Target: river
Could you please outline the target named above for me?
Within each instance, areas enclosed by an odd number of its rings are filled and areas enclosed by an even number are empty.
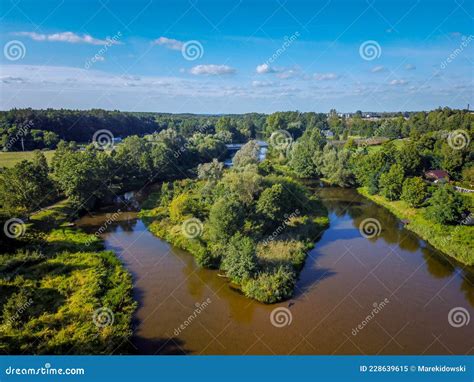
[[[474,354],[474,272],[447,258],[408,231],[390,212],[350,190],[321,187],[317,192],[329,210],[330,225],[309,255],[300,276],[294,296],[291,300],[275,305],[264,305],[248,299],[229,287],[225,279],[218,276],[218,272],[199,268],[191,255],[153,236],[134,212],[123,212],[111,218],[110,211],[82,217],[77,226],[92,233],[105,224],[107,228],[103,235],[106,248],[115,251],[134,278],[134,297],[140,303],[135,315],[133,343],[138,354]],[[359,225],[368,218],[380,221],[381,232],[369,239],[361,235]],[[276,316],[283,320],[271,321],[271,312],[281,307]]]

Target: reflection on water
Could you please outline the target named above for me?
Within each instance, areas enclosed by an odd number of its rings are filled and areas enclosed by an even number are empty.
[[[191,255],[173,247],[150,234],[135,212],[123,212],[103,235],[108,249],[114,250],[134,277],[134,296],[140,302],[135,317],[134,343],[139,353],[148,354],[448,354],[472,354],[474,350],[474,274],[472,268],[465,268],[439,253],[403,227],[401,223],[388,212],[350,190],[324,188],[317,191],[329,210],[331,224],[310,253],[299,279],[294,298],[290,301],[275,305],[264,305],[247,299],[229,287],[225,279],[218,276],[218,272],[198,268]],[[452,328],[448,322],[448,312],[455,307],[465,307],[472,317],[470,324],[460,328]],[[272,326],[269,313],[278,306],[289,308],[292,316],[291,324],[282,328]],[[365,218],[375,218],[380,222],[382,229],[379,235],[369,239],[362,237],[358,228]],[[82,218],[78,223],[83,229],[93,232],[107,219],[105,212]],[[353,330],[372,312],[373,304],[386,299],[390,302],[354,337]],[[198,305],[209,298],[211,302],[194,318],[190,319]],[[184,330],[176,331],[183,324]]]

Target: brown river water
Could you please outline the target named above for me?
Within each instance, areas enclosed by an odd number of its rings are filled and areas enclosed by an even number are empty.
[[[123,212],[111,218],[110,211],[82,217],[77,225],[88,232],[94,232],[100,227],[106,228],[103,237],[107,249],[114,250],[134,278],[134,297],[140,303],[135,315],[133,343],[138,354],[474,354],[474,270],[463,266],[444,256],[404,228],[402,223],[386,210],[359,195],[353,190],[322,188],[317,191],[329,211],[330,225],[309,255],[299,278],[294,297],[290,300],[276,305],[265,305],[246,298],[230,287],[217,271],[198,268],[191,255],[153,236],[134,212]],[[379,235],[369,238],[362,236],[358,226],[367,218],[377,219],[381,227]]]

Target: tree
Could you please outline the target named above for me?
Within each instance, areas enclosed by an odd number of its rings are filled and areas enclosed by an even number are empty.
[[[233,165],[237,168],[244,167],[251,164],[258,164],[259,160],[259,147],[257,141],[253,140],[247,143],[243,146],[240,149],[235,155],[233,159]]]
[[[313,128],[305,131],[303,135],[296,142],[293,146],[291,152],[291,158],[289,164],[290,166],[297,175],[303,178],[318,177],[321,175],[321,169],[322,149],[326,142],[325,139],[317,128]]]
[[[212,207],[209,214],[209,230],[214,240],[218,242],[226,241],[241,229],[243,225],[245,217],[245,212],[241,203],[237,200],[229,196],[230,197],[224,197],[217,200]]]
[[[264,220],[268,220],[271,222],[275,222],[279,220],[284,220],[283,216],[285,212],[287,212],[289,206],[289,202],[287,193],[281,184],[275,184],[269,188],[266,188],[261,194],[258,200],[257,205],[256,211],[264,216]]]
[[[354,175],[350,164],[351,152],[347,150],[338,150],[329,144],[325,146],[323,151],[322,166],[321,170],[326,180],[331,184],[343,187],[349,187],[355,184]]]
[[[255,252],[255,245],[251,238],[244,236],[238,233],[232,237],[226,247],[226,252],[221,263],[221,267],[232,281],[239,284],[244,280],[251,278],[257,270],[257,260]]]
[[[198,179],[207,180],[214,184],[222,178],[224,168],[224,164],[216,159],[213,159],[213,161],[209,163],[200,164],[197,169],[198,175]]]
[[[411,176],[415,175],[419,172],[421,165],[421,157],[418,149],[416,144],[410,142],[404,145],[401,150],[397,152],[396,159],[397,163],[402,166],[406,175],[411,175]]]
[[[403,183],[401,197],[402,200],[406,202],[412,207],[416,208],[420,207],[426,198],[428,194],[427,193],[427,188],[425,182],[419,177],[414,177],[412,178],[407,178]]]
[[[398,200],[401,194],[404,177],[404,172],[402,166],[398,164],[393,164],[388,172],[381,175],[379,181],[380,192],[383,196],[389,200]]]
[[[85,151],[68,151],[62,155],[61,160],[56,166],[53,176],[66,196],[79,208],[93,207],[96,201],[112,193],[111,187],[115,186],[111,182],[112,170],[112,159],[107,153],[97,150],[93,146],[89,146]]]
[[[0,175],[0,204],[2,208],[13,213],[30,213],[51,202],[56,196],[55,188],[48,176],[48,168],[46,162],[42,160],[41,155],[35,153],[34,162],[23,161],[10,168],[5,170]]]
[[[458,222],[461,218],[465,208],[462,197],[456,192],[452,186],[448,185],[442,185],[437,188],[429,200],[430,207],[428,207],[426,213],[427,217],[441,224],[452,224]]]

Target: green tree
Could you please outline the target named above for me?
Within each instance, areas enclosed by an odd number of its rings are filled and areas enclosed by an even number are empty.
[[[244,280],[251,278],[257,270],[257,260],[255,252],[255,245],[251,238],[237,233],[237,234],[232,237],[226,247],[226,252],[221,263],[221,267],[232,281],[239,284]]]
[[[401,200],[405,201],[411,206],[416,208],[420,207],[423,203],[427,196],[427,187],[424,181],[419,177],[415,177],[411,178],[407,178],[403,183],[401,196]]]
[[[208,180],[214,184],[222,178],[224,167],[223,163],[218,161],[217,159],[213,159],[213,161],[209,163],[200,164],[197,169],[198,175],[198,179]]]
[[[239,168],[244,167],[248,165],[254,164],[258,164],[259,160],[259,147],[257,141],[253,140],[247,143],[243,146],[240,149],[235,155],[232,162],[233,162],[234,167]]]
[[[230,197],[224,197],[217,200],[212,207],[209,214],[209,230],[214,240],[218,242],[226,241],[241,229],[243,225],[245,217],[245,212],[241,203],[237,200],[229,196]]]
[[[390,168],[388,172],[381,175],[379,181],[380,192],[383,196],[389,200],[398,200],[400,197],[402,189],[402,185],[404,180],[404,172],[402,166],[398,164],[393,164]]]
[[[4,210],[14,213],[30,213],[51,202],[56,196],[55,188],[48,176],[47,164],[42,163],[41,156],[35,154],[34,162],[24,161],[18,163],[11,168],[5,170],[0,175],[0,204]]]
[[[269,220],[273,222],[280,220],[284,220],[283,216],[285,212],[287,212],[289,203],[288,196],[286,191],[281,184],[275,184],[269,188],[266,188],[261,194],[258,200],[257,205],[256,211],[263,215],[264,219]]]
[[[452,186],[448,185],[440,185],[433,193],[429,201],[430,206],[427,209],[426,213],[427,217],[441,224],[452,224],[460,221],[465,208],[462,197],[456,192]]]
[[[292,147],[289,165],[298,176],[304,178],[319,177],[321,174],[321,169],[322,149],[326,142],[325,139],[317,128],[313,128],[305,131],[303,135],[298,139]]]

